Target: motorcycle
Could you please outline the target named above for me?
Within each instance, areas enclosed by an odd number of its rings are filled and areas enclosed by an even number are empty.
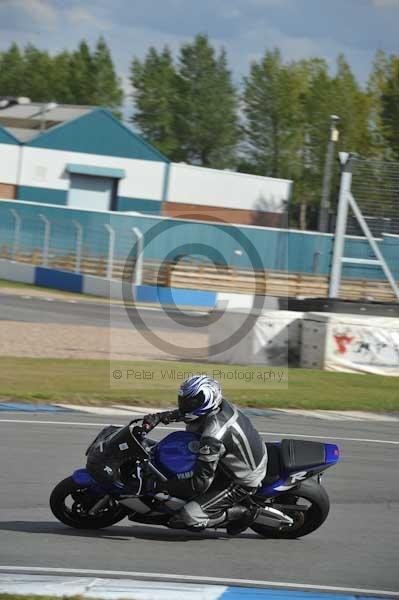
[[[50,506],[53,514],[61,522],[71,527],[81,529],[98,529],[111,526],[126,518],[136,523],[163,525],[170,528],[186,528],[178,514],[188,499],[175,497],[167,493],[150,493],[146,491],[146,479],[151,476],[165,482],[173,477],[188,478],[192,475],[197,458],[199,439],[197,434],[181,430],[171,433],[158,442],[147,437],[149,431],[138,418],[123,427],[111,426],[102,429],[86,451],[87,467],[79,469],[56,485],[50,496]],[[268,457],[267,473],[261,485],[255,494],[240,502],[241,511],[255,505],[257,515],[250,528],[262,537],[289,539],[305,536],[319,528],[327,518],[330,505],[327,493],[319,481],[325,470],[336,464],[340,458],[339,448],[334,444],[288,439],[275,442],[266,442]],[[227,523],[244,514],[234,507],[226,512],[226,518],[221,524],[218,520],[217,528],[226,527]]]

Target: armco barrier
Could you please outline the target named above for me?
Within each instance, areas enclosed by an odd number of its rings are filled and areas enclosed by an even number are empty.
[[[37,267],[0,258],[0,279],[23,282],[70,292],[82,293],[119,300],[123,300],[121,280],[108,280],[104,278],[43,267]],[[143,286],[134,286],[133,296],[137,302],[172,306],[188,306],[208,309],[216,307],[218,293],[209,291],[198,291],[189,289]]]
[[[216,305],[217,293],[209,291],[201,291],[177,288],[171,288],[152,286],[146,286],[142,285],[135,288],[135,300],[138,302],[158,303],[162,305],[177,305],[194,306],[206,308],[212,308]]]
[[[83,276],[77,273],[70,272],[52,269],[44,267],[35,267],[35,277],[34,282],[36,285],[54,288],[66,291],[81,293],[83,289]]]
[[[30,284],[34,284],[35,274],[35,267],[29,264],[21,263],[4,259],[0,259],[0,279],[25,283]]]

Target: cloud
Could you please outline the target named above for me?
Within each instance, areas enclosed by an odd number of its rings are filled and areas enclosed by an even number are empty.
[[[111,25],[110,21],[100,18],[91,11],[81,6],[73,6],[73,7],[65,9],[65,15],[69,22],[73,25],[79,27],[95,27],[98,29],[104,30],[108,29]]]
[[[56,28],[58,21],[58,14],[57,9],[46,0],[3,0],[0,5],[0,23],[8,24],[8,26],[16,26],[24,30],[36,29],[39,27],[43,30],[51,31]]]

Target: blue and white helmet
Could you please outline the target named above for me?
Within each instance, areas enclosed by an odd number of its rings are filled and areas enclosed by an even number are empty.
[[[205,375],[195,375],[184,381],[180,388],[178,398],[179,410],[184,416],[184,421],[191,421],[199,418],[213,411],[219,407],[222,402],[222,391],[219,382]]]

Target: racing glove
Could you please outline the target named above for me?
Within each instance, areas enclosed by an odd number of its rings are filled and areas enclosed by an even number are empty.
[[[179,410],[172,411],[168,411],[151,414],[146,415],[143,419],[142,428],[147,432],[151,431],[154,428],[161,422],[166,425],[173,421],[177,421],[181,419],[181,415]]]

